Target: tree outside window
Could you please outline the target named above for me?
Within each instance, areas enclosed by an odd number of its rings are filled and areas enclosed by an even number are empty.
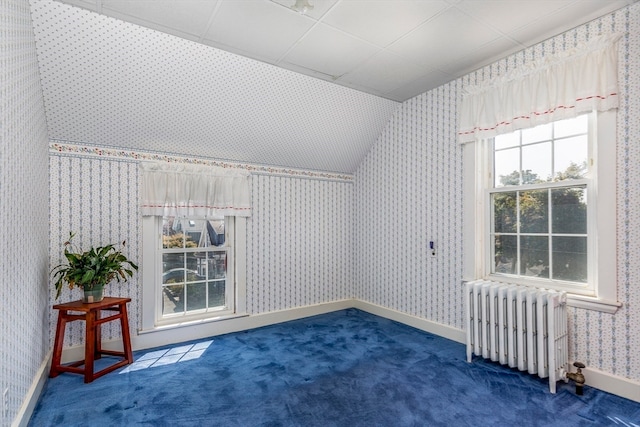
[[[491,222],[492,227],[490,243],[493,256],[492,273],[583,283],[588,282],[587,265],[588,221],[587,188],[589,184],[587,163],[588,153],[588,124],[587,115],[516,132],[495,138],[493,155],[494,165],[494,188],[490,190]]]

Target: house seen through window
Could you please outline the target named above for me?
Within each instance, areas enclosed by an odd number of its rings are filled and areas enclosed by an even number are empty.
[[[232,261],[231,242],[226,241],[225,225],[227,221],[224,217],[212,219],[200,219],[169,217],[163,217],[157,222],[161,229],[161,240],[159,250],[161,261],[161,280],[158,284],[161,291],[161,319],[167,319],[214,312],[232,312],[234,308],[233,275]]]

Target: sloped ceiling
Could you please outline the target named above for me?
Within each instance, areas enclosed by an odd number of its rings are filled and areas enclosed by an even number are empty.
[[[32,15],[50,139],[108,147],[194,156],[247,163],[332,172],[353,173],[381,132],[397,107],[398,103],[160,32],[51,0],[34,0],[32,4]]]
[[[346,173],[354,172],[401,101],[446,82],[546,38],[637,0],[309,0],[315,7],[304,16],[289,9],[294,0],[31,0],[49,132],[52,139],[134,150],[179,154],[285,167]]]

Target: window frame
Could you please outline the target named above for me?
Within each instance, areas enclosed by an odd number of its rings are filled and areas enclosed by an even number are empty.
[[[487,276],[493,280],[504,281],[542,288],[549,288],[571,292],[582,295],[594,295],[594,263],[587,262],[587,275],[590,280],[585,283],[527,276],[521,272],[518,274],[500,273],[494,271],[494,247],[493,240],[496,235],[515,234],[519,238],[525,236],[547,236],[551,246],[554,233],[551,227],[552,214],[549,218],[549,228],[546,233],[528,233],[521,230],[522,224],[518,220],[516,233],[499,233],[494,230],[492,195],[513,192],[518,193],[544,190],[549,191],[560,188],[581,187],[586,188],[586,201],[595,200],[593,186],[596,166],[588,160],[594,158],[593,151],[597,141],[595,125],[597,118],[594,113],[582,114],[587,116],[587,169],[585,178],[560,181],[546,181],[538,183],[520,183],[516,185],[496,186],[495,166],[495,153],[506,149],[495,149],[495,138],[485,142],[489,151],[486,168],[491,173],[485,173],[488,181],[486,187],[484,197],[487,238],[485,243],[487,247],[485,254],[485,269]],[[594,229],[597,203],[587,203],[587,225],[586,229],[587,251],[587,260],[596,259],[597,255],[592,237]],[[553,161],[554,146],[565,137],[556,139],[555,135],[549,140],[524,143],[520,140],[518,145],[510,148],[519,148],[520,167],[522,167],[523,157],[523,149],[551,141],[551,161]],[[548,263],[551,268],[553,264],[553,253],[548,251]],[[515,215],[520,216],[521,212],[518,208]],[[516,256],[518,260],[521,254],[517,251]],[[550,203],[548,207],[550,214],[552,208]]]
[[[235,236],[234,217],[224,217],[225,237],[225,243],[220,246],[212,246],[188,248],[187,247],[177,248],[164,248],[162,242],[162,231],[160,235],[160,240],[157,244],[157,254],[156,265],[163,265],[163,255],[168,254],[183,254],[203,252],[225,252],[227,268],[225,272],[225,308],[206,308],[188,311],[186,308],[181,312],[173,314],[165,314],[163,310],[164,290],[168,285],[160,280],[159,285],[162,291],[156,293],[156,324],[159,325],[178,323],[185,320],[192,320],[204,318],[208,318],[214,315],[219,316],[233,314],[235,310],[234,286],[235,280],[234,268],[229,268],[229,266],[234,266],[234,251],[233,251]],[[185,305],[190,298],[188,292],[184,289],[184,293]],[[181,218],[190,221],[208,221],[205,219]],[[158,217],[159,228],[163,226],[163,217]],[[160,275],[164,275],[164,271],[160,271]]]
[[[587,289],[558,286],[548,282],[543,285],[538,281],[524,280],[522,278],[491,273],[489,242],[491,227],[490,202],[489,189],[493,189],[492,141],[483,140],[465,144],[463,148],[463,154],[466,164],[464,178],[464,193],[474,195],[464,198],[463,209],[465,213],[464,224],[464,239],[466,251],[464,257],[463,277],[467,280],[483,279],[563,290],[567,291],[568,304],[572,306],[613,313],[622,305],[617,300],[616,234],[616,114],[615,109],[604,112],[593,112],[590,120],[589,165],[591,170],[587,193],[590,207],[589,215],[594,215],[587,230],[589,243],[588,248],[590,284]]]
[[[143,262],[142,267],[143,278],[142,295],[142,327],[140,332],[151,332],[159,330],[233,318],[245,315],[246,305],[246,280],[245,276],[246,264],[245,254],[246,228],[246,218],[240,217],[225,217],[225,242],[223,246],[211,248],[215,251],[224,248],[227,252],[227,268],[228,274],[227,285],[231,285],[234,289],[226,293],[233,299],[231,308],[227,310],[200,310],[191,314],[163,316],[162,309],[162,252],[162,228],[163,216],[144,216],[142,220]]]

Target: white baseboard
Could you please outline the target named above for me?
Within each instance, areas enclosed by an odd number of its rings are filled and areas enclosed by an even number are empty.
[[[16,416],[11,425],[13,427],[26,427],[32,415],[48,377],[51,363],[52,350],[50,350],[35,375],[31,385]]]
[[[463,330],[458,329],[401,312],[371,303],[355,299],[353,307],[372,314],[402,323],[427,332],[464,344],[466,341],[466,336]]]
[[[464,344],[466,340],[465,331],[364,301],[353,299],[346,300],[278,311],[255,315],[232,318],[222,321],[202,323],[185,327],[157,330],[152,332],[146,331],[138,335],[132,336],[132,349],[139,350],[173,344],[256,328],[350,308],[354,308],[411,326],[430,333]],[[640,383],[588,367],[583,370],[586,380],[586,385],[635,401],[640,402]],[[63,352],[63,363],[84,359],[84,346],[66,348]],[[105,349],[118,350],[123,349],[121,340],[106,342],[102,345]],[[45,380],[48,373],[48,367],[43,374]],[[42,384],[36,395],[36,402]]]
[[[585,385],[623,397],[636,402],[640,402],[640,383],[629,379],[618,376],[593,368],[586,367],[582,370],[585,377]]]

